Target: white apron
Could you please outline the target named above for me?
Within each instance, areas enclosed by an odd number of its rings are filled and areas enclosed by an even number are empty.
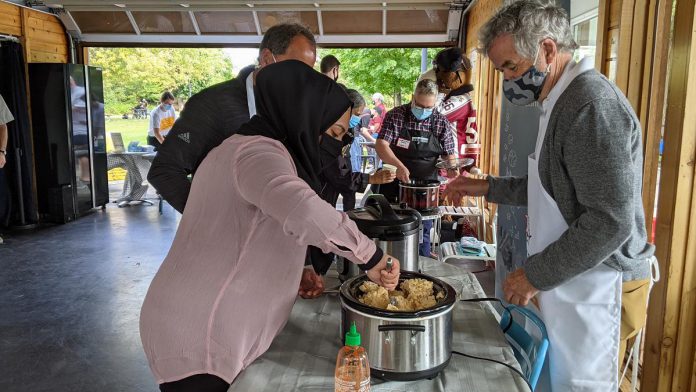
[[[552,290],[540,292],[538,296],[541,316],[546,326],[550,343],[548,369],[552,392],[618,392],[618,358],[620,329],[622,274],[602,263]],[[532,255],[542,251],[561,236],[569,228],[556,203],[541,185],[538,169],[538,159],[545,135],[548,117],[541,123],[534,154],[528,157],[528,254]]]

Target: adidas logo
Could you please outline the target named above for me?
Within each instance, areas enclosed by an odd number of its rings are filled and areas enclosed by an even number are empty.
[[[190,133],[188,132],[180,134],[177,137],[184,141],[185,143],[189,143],[190,145]]]

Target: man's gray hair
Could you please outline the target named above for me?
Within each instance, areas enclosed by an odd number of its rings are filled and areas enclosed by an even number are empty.
[[[297,23],[284,23],[275,25],[269,28],[264,35],[260,44],[259,53],[264,49],[269,49],[273,55],[285,54],[293,38],[300,34],[306,38],[316,47],[316,41],[314,36],[310,30],[307,27]]]
[[[414,95],[427,96],[437,96],[438,90],[437,84],[435,81],[428,79],[423,79],[417,83],[415,90]]]
[[[505,34],[510,34],[513,38],[516,49],[519,55],[526,59],[534,61],[539,49],[539,43],[546,38],[552,39],[556,44],[559,51],[566,52],[572,52],[579,47],[573,37],[566,11],[552,0],[520,0],[502,8],[479,29],[480,52],[486,56],[493,41],[498,37]]]

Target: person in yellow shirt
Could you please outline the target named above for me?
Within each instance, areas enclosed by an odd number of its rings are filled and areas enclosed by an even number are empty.
[[[150,121],[147,141],[148,145],[154,146],[156,150],[164,141],[164,139],[173,126],[176,119],[176,113],[172,105],[175,100],[174,96],[168,91],[165,91],[161,97],[160,104],[151,111],[150,116]]]

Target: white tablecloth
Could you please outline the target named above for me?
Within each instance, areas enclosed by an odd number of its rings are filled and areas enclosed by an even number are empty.
[[[340,302],[336,294],[312,300],[298,299],[293,309],[288,323],[267,352],[240,374],[230,388],[229,392],[253,391],[258,392],[285,391],[332,391],[334,386],[334,372],[336,357],[341,345],[339,334]],[[505,392],[530,391],[525,383],[512,371],[499,364],[468,358],[453,354],[448,367],[432,380],[422,380],[411,382],[388,382],[372,378],[372,392],[397,392],[416,391]],[[471,355],[495,359],[518,367],[512,351],[499,327],[493,308],[487,303],[458,302],[453,312],[454,328],[453,349]],[[485,295],[475,276],[456,267],[422,257],[425,274],[442,278],[453,286],[462,298],[479,298]],[[327,278],[327,288],[338,283],[332,278]]]

